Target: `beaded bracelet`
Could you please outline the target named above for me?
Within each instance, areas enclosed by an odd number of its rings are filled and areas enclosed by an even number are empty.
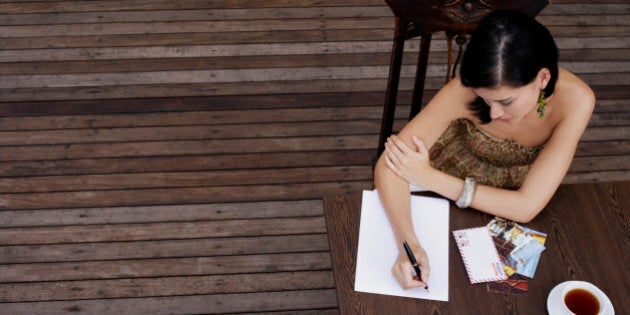
[[[476,188],[476,182],[473,178],[469,177],[466,177],[464,183],[464,188],[461,194],[458,199],[455,203],[460,208],[468,208],[472,202],[473,198]]]

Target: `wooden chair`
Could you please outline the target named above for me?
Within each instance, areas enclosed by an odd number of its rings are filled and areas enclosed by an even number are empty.
[[[378,147],[378,158],[384,150],[384,143],[392,132],[404,45],[405,40],[420,36],[420,50],[418,58],[413,94],[409,119],[413,118],[421,109],[421,105],[427,68],[428,57],[432,34],[443,31],[447,34],[448,51],[447,74],[447,83],[450,78],[448,73],[455,72],[452,68],[452,40],[455,36],[469,34],[475,29],[481,19],[494,10],[505,9],[519,10],[531,16],[535,16],[548,4],[548,0],[420,0],[384,0],[395,14],[395,32],[390,62],[390,67],[385,101]],[[458,43],[461,47],[464,43],[463,38],[458,38]]]

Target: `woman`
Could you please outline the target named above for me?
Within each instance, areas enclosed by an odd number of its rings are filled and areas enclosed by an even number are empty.
[[[420,113],[409,122],[400,133],[389,138],[375,169],[375,185],[392,226],[399,248],[399,254],[391,272],[404,289],[426,286],[430,271],[429,260],[413,230],[410,212],[409,184],[420,186],[455,201],[462,208],[472,207],[480,211],[517,222],[528,222],[542,210],[558,188],[570,165],[579,140],[587,125],[594,108],[595,100],[592,90],[580,79],[568,71],[558,68],[558,52],[552,36],[545,27],[532,18],[521,13],[510,11],[497,11],[487,16],[473,34],[463,57],[459,77],[455,78],[442,88]],[[401,244],[404,239],[408,242],[422,269],[421,279],[415,277],[409,261]]]

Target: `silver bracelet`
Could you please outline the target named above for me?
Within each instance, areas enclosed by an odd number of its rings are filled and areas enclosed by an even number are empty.
[[[476,182],[473,178],[469,177],[466,177],[464,181],[464,188],[461,194],[458,199],[455,203],[460,208],[468,208],[472,202],[473,198],[476,188]]]

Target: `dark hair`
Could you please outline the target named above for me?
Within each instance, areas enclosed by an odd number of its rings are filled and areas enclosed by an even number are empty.
[[[546,68],[550,71],[551,77],[544,91],[546,97],[550,96],[554,90],[558,75],[558,50],[553,38],[547,29],[533,18],[521,12],[508,10],[498,10],[485,17],[473,33],[464,53],[460,70],[461,81],[464,86],[476,88],[484,87],[489,88],[504,85],[519,87],[529,84],[534,80],[541,69]],[[491,122],[489,106],[480,98],[478,97],[468,106],[483,123]]]

